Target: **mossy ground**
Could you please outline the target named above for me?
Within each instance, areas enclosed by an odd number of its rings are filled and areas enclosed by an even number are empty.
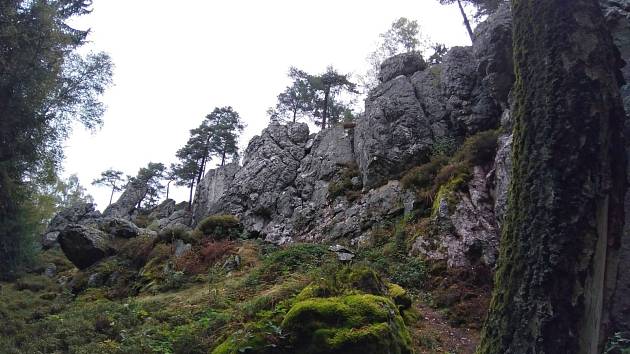
[[[429,339],[417,340],[418,336],[433,336],[418,309],[426,277],[426,268],[420,260],[402,259],[406,242],[399,222],[380,230],[387,241],[379,246],[360,250],[355,265],[340,264],[324,245],[301,244],[277,247],[253,240],[233,241],[231,250],[213,261],[202,275],[179,270],[172,258],[173,247],[159,239],[149,247],[146,240],[138,240],[125,249],[121,256],[108,259],[85,271],[76,270],[56,248],[42,253],[41,265],[24,274],[15,283],[0,283],[0,345],[3,353],[332,353],[352,353],[359,346],[362,353],[410,353],[439,352]],[[56,264],[58,273],[52,279],[44,275],[45,264]],[[239,255],[240,266],[226,269],[225,260]],[[101,274],[102,281],[97,283],[89,276],[95,272]],[[131,257],[140,257],[142,261],[132,262]],[[438,337],[434,341],[448,343]]]

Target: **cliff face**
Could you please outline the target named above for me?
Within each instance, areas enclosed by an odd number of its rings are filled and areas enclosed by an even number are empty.
[[[385,221],[412,211],[419,201],[416,194],[403,188],[398,180],[410,168],[428,162],[440,146],[463,139],[478,132],[499,127],[513,80],[511,54],[511,20],[508,6],[503,8],[478,29],[478,39],[473,46],[452,48],[440,64],[427,66],[420,56],[413,54],[402,54],[389,59],[383,63],[380,76],[381,82],[367,97],[364,114],[353,126],[335,126],[310,135],[306,124],[271,125],[251,141],[245,153],[242,166],[230,165],[209,171],[198,188],[193,209],[193,225],[209,214],[237,214],[247,231],[278,244],[297,241],[324,242],[342,239],[354,245],[366,240],[371,229]],[[469,263],[464,255],[479,242],[483,243],[484,262],[492,265],[499,235],[494,213],[495,195],[505,196],[505,191],[495,192],[495,169],[493,165],[480,167],[484,172],[473,179],[466,193],[458,194],[459,204],[454,215],[448,216],[449,224],[455,225],[448,237],[430,252],[433,258],[449,260],[451,265],[465,265]],[[504,151],[497,163],[503,167],[509,154]],[[507,188],[507,182],[501,182],[500,187]],[[479,217],[488,221],[480,223]]]

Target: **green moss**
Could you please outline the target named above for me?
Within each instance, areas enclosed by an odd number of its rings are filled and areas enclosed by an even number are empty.
[[[411,308],[412,300],[407,291],[400,286],[396,284],[390,283],[388,286],[388,295],[394,302],[398,307],[400,311],[405,310]]]
[[[232,215],[211,215],[201,221],[196,229],[204,236],[214,240],[235,239],[239,238],[243,231],[242,225],[237,217]]]
[[[470,179],[470,174],[464,173],[456,176],[451,179],[446,183],[440,187],[434,201],[431,211],[431,216],[434,217],[438,214],[442,201],[446,201],[448,208],[451,213],[457,202],[456,194],[455,193],[459,191],[463,191],[466,187]]]
[[[384,297],[367,294],[325,298],[316,298],[302,301],[295,304],[287,314],[282,323],[283,330],[289,334],[291,342],[296,352],[307,353],[412,353],[410,335],[396,307],[392,301]]]

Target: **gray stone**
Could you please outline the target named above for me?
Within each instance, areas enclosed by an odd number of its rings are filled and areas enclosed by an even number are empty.
[[[209,215],[218,201],[227,191],[240,167],[237,161],[223,166],[218,167],[215,169],[209,170],[196,188],[194,202],[192,206],[192,222],[194,226],[205,217]]]
[[[42,238],[41,242],[44,249],[49,248],[57,244],[57,241],[60,231],[70,224],[88,224],[101,217],[101,213],[95,209],[95,205],[91,203],[87,203],[79,202],[57,213],[50,222]]]
[[[177,239],[175,242],[175,249],[174,256],[178,258],[190,251],[192,249],[192,245],[188,243],[184,243],[181,239]]]
[[[143,200],[147,193],[148,189],[147,184],[140,179],[137,178],[135,181],[128,184],[125,190],[116,202],[110,205],[104,210],[103,215],[107,217],[124,218],[130,219],[138,204]]]
[[[57,274],[57,268],[55,264],[51,263],[49,264],[47,264],[44,271],[44,275],[47,277],[52,278]]]
[[[507,2],[499,6],[498,10],[485,21],[479,24],[475,30],[475,40],[473,44],[473,52],[477,62],[477,72],[481,80],[480,84],[481,90],[487,92],[487,95],[500,105],[502,110],[508,108],[507,104],[508,100],[508,95],[514,83],[514,70],[512,44],[512,18],[510,6]],[[494,111],[494,107],[490,109]]]
[[[404,53],[396,55],[387,59],[381,64],[378,78],[380,82],[385,82],[393,79],[401,75],[410,76],[416,72],[424,70],[427,66],[420,53],[416,52],[412,52],[408,53]]]
[[[89,275],[87,283],[88,288],[94,288],[103,286],[105,282],[104,276],[100,273],[96,272],[98,273],[93,273]]]
[[[495,158],[495,169],[494,174],[495,178],[494,209],[496,219],[499,226],[501,226],[507,209],[508,193],[511,178],[512,160],[512,146],[513,136],[511,133],[499,136],[498,140],[496,157]]]
[[[167,199],[161,203],[150,212],[149,217],[150,220],[157,220],[167,218],[176,210],[176,202],[172,199]]]
[[[473,168],[473,176],[468,185],[468,192],[450,192],[452,195],[444,195],[440,201],[440,208],[432,223],[429,233],[418,236],[412,248],[412,254],[420,255],[430,260],[446,260],[449,267],[467,267],[479,263],[492,267],[495,264],[498,252],[499,234],[494,215],[487,170],[478,166]],[[455,200],[454,205],[449,205],[448,200]]]
[[[112,237],[103,232],[94,228],[77,224],[69,224],[59,233],[59,243],[66,257],[79,269],[83,269],[88,267],[111,254],[112,250],[111,243]]]
[[[385,183],[393,176],[428,159],[433,141],[429,121],[424,112],[409,78],[405,77],[398,77],[379,86],[371,92],[366,101],[365,116],[357,122],[355,130],[355,155],[361,174],[364,188],[369,189]]]
[[[126,238],[130,238],[138,236],[141,232],[141,229],[139,228],[133,223],[127,220],[119,218],[106,217],[99,219],[95,220],[93,224],[100,230],[105,232],[116,237]]]
[[[306,153],[305,146],[309,137],[308,126],[302,123],[291,123],[287,125],[272,124],[259,135],[253,138],[250,142],[244,154],[243,166],[236,174],[230,187],[210,211],[211,215],[218,212],[238,215],[249,232],[260,233],[268,233],[267,227],[276,215],[287,215],[299,202],[296,190],[293,186],[297,176],[301,161]]]

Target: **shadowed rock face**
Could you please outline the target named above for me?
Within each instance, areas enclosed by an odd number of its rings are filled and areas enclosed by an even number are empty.
[[[122,218],[130,218],[132,213],[136,208],[139,203],[143,200],[146,195],[148,190],[148,186],[140,180],[128,184],[125,190],[116,202],[107,207],[104,211],[102,216]]]
[[[193,225],[197,224],[206,216],[212,213],[212,209],[214,205],[225,193],[233,180],[240,167],[237,161],[232,163],[209,170],[196,188],[194,202],[192,207]]]
[[[91,203],[77,203],[59,212],[50,222],[42,238],[42,246],[46,249],[55,246],[60,232],[69,224],[84,224],[92,222],[101,217],[101,213],[95,209],[95,205]]]
[[[91,227],[75,224],[70,224],[60,231],[58,241],[64,253],[72,263],[80,269],[86,268],[111,254],[111,236],[97,229]]]

